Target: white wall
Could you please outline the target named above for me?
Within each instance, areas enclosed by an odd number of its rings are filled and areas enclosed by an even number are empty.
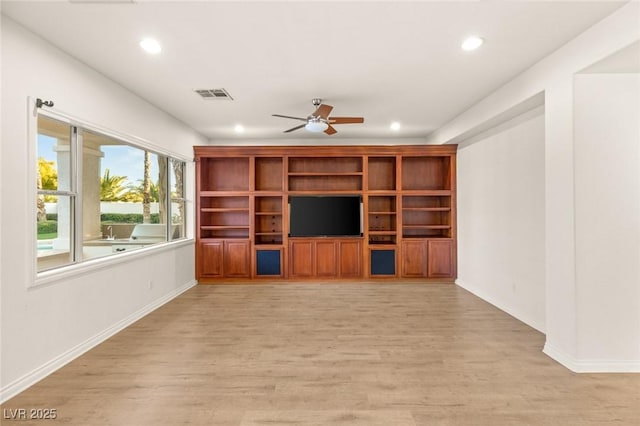
[[[607,345],[608,340],[600,340],[603,330],[618,327],[614,334],[630,338],[629,346],[638,341],[637,307],[628,302],[618,306],[604,305],[596,306],[595,296],[604,290],[593,291],[591,282],[582,280],[586,274],[584,258],[576,259],[577,250],[582,250],[585,239],[575,222],[586,218],[583,214],[584,205],[576,206],[576,158],[582,154],[575,149],[581,129],[575,128],[574,115],[578,108],[574,101],[574,76],[583,70],[638,42],[640,35],[638,20],[640,13],[640,2],[628,3],[467,110],[428,137],[430,143],[454,143],[472,138],[488,128],[496,126],[502,117],[513,117],[524,105],[528,105],[543,93],[545,108],[544,166],[545,196],[545,319],[544,328],[546,335],[544,352],[573,371],[640,371],[640,356],[634,355],[626,344]],[[580,173],[605,182],[609,179],[601,169],[583,162],[584,169]],[[615,289],[613,298],[637,298],[637,293],[621,284]],[[624,275],[623,283],[638,282],[633,270],[623,269],[616,272],[618,278]],[[459,232],[459,240],[464,241],[467,237],[463,227]],[[465,272],[465,257],[459,260],[459,269]],[[617,263],[609,256],[607,268],[613,268]],[[610,121],[607,126],[618,126],[618,121]],[[638,116],[629,123],[638,123]],[[607,315],[613,310],[625,310],[618,312]],[[629,320],[622,324],[621,317]],[[601,130],[607,128],[600,122]],[[608,239],[600,243],[607,245]],[[604,319],[600,324],[596,319]]]
[[[545,198],[546,278],[546,339],[544,352],[571,368],[575,368],[576,340],[576,292],[575,269],[575,232],[573,126],[573,90],[572,83],[573,75],[568,75],[548,84],[545,91]]]
[[[577,311],[577,356],[583,364],[590,364],[595,368],[605,360],[625,365],[640,360],[640,74],[584,74],[575,76],[574,87],[575,195]]]
[[[458,230],[458,284],[536,329],[544,332],[545,316],[544,162],[544,109],[539,107],[459,145],[457,174]]]
[[[192,146],[206,143],[205,139],[180,122],[25,30],[4,16],[2,22],[2,152],[0,172],[1,194],[0,225],[1,279],[1,330],[0,399],[4,400],[23,389],[147,312],[194,284],[193,242],[189,241],[136,252],[128,257],[117,256],[79,268],[73,273],[49,277],[46,284],[32,287],[34,274],[33,247],[33,190],[30,186],[36,169],[29,166],[33,140],[29,140],[27,96],[55,101],[55,109],[89,123],[146,141],[166,152],[192,159]],[[184,181],[194,181],[192,176]]]

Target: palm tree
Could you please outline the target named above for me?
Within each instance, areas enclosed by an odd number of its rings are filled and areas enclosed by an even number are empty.
[[[165,223],[165,219],[167,216],[167,199],[166,195],[167,177],[168,166],[166,157],[158,155],[157,160],[159,168],[159,179],[157,187],[157,201],[159,205],[159,213],[160,223]]]
[[[146,150],[144,152],[144,163],[143,186],[142,190],[143,200],[143,223],[151,223],[151,211],[150,206],[151,200],[150,189],[151,185],[150,172],[151,165],[150,152]]]
[[[143,180],[138,180],[139,184],[135,185],[131,184],[132,185],[127,186],[128,192],[123,195],[123,201],[126,201],[139,203],[143,202],[144,196],[144,185]],[[148,195],[150,202],[158,202],[159,198],[159,185],[153,182],[149,182],[149,186]]]
[[[183,210],[184,206],[182,200],[184,196],[183,191],[183,162],[175,159],[171,158],[171,161],[174,173],[175,181],[174,185],[175,191],[171,198],[175,198],[182,201],[178,203],[178,218],[184,218],[184,214]]]
[[[127,176],[111,176],[108,168],[107,167],[101,180],[101,201],[123,201],[125,198],[125,193],[129,189],[123,184],[127,180]]]

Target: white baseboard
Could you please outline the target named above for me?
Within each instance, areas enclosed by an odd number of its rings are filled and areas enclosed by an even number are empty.
[[[570,370],[577,373],[640,373],[640,360],[583,360],[574,358],[565,352],[555,347],[546,341],[543,351],[545,354]]]
[[[106,329],[37,368],[4,387],[0,391],[0,403],[3,403],[36,383],[109,338],[150,313],[178,296],[197,284],[196,280],[192,280],[177,288],[145,306]]]
[[[640,373],[640,360],[589,360],[577,359],[562,351],[552,345],[547,340],[543,349],[543,353],[570,370],[577,373]],[[524,323],[545,334],[544,328],[542,325],[519,312],[501,305],[497,300],[470,286],[461,280],[457,279],[456,284],[461,287]]]
[[[545,330],[544,324],[542,324],[538,321],[523,313],[505,306],[494,298],[483,292],[469,285],[460,279],[456,279],[455,283],[462,288],[470,292],[476,296],[482,299],[520,321],[544,334]]]

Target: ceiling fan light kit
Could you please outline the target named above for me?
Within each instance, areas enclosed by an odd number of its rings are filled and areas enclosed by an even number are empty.
[[[323,132],[328,129],[329,125],[325,122],[319,119],[313,119],[315,120],[310,120],[305,126],[305,130],[312,132]]]
[[[332,135],[338,133],[332,125],[337,124],[349,124],[364,123],[364,117],[329,117],[329,113],[333,110],[333,106],[322,104],[322,100],[318,98],[315,98],[311,101],[316,108],[315,112],[310,115],[306,118],[297,117],[277,114],[272,114],[273,116],[283,118],[293,119],[306,122],[306,124],[302,124],[284,131],[285,134],[303,128],[310,132],[317,133],[323,132],[329,135]]]

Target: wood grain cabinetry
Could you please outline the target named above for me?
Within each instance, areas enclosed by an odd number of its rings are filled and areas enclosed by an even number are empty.
[[[220,240],[221,241],[211,241],[199,242],[197,250],[198,250],[197,263],[197,271],[198,277],[218,278],[223,276],[223,247],[224,241]]]
[[[331,239],[302,239],[297,238],[289,240],[290,267],[289,278],[296,278],[362,278],[362,245],[360,239],[341,238]]]
[[[293,193],[313,193],[317,191],[334,194],[343,192],[354,193],[362,190],[363,164],[362,157],[344,157],[340,156],[322,157],[288,157],[288,192]]]
[[[427,253],[428,257],[427,268],[427,276],[430,278],[448,278],[453,276],[455,271],[455,258],[453,242],[452,240],[436,240],[432,239],[427,241]]]
[[[412,278],[426,280],[452,281],[456,275],[456,145],[446,146],[354,146],[332,147],[325,146],[267,147],[195,147],[197,183],[196,232],[196,271],[200,282],[217,282],[236,279],[379,279]],[[302,195],[357,196],[362,200],[362,237],[322,238],[289,237],[289,197]]]
[[[198,265],[199,275],[203,277],[213,278],[230,277],[247,278],[251,276],[250,259],[250,244],[248,240],[232,239],[227,240],[214,240],[204,241],[199,243],[199,254]]]
[[[250,255],[250,241],[232,240],[224,241],[223,260],[223,268],[224,276],[229,277],[247,278],[251,276]]]
[[[427,245],[426,241],[420,240],[407,240],[402,241],[401,250],[401,276],[407,278],[418,278],[427,277]]]
[[[402,241],[402,266],[401,271],[402,277],[409,278],[450,278],[454,275],[455,269],[455,258],[453,241],[449,239],[429,239],[425,240],[417,239],[411,239]]]
[[[362,259],[363,255],[362,250],[362,245],[360,240],[342,240],[338,242],[338,253],[339,273],[339,277],[344,278],[358,278],[362,277],[363,270],[362,269]]]

